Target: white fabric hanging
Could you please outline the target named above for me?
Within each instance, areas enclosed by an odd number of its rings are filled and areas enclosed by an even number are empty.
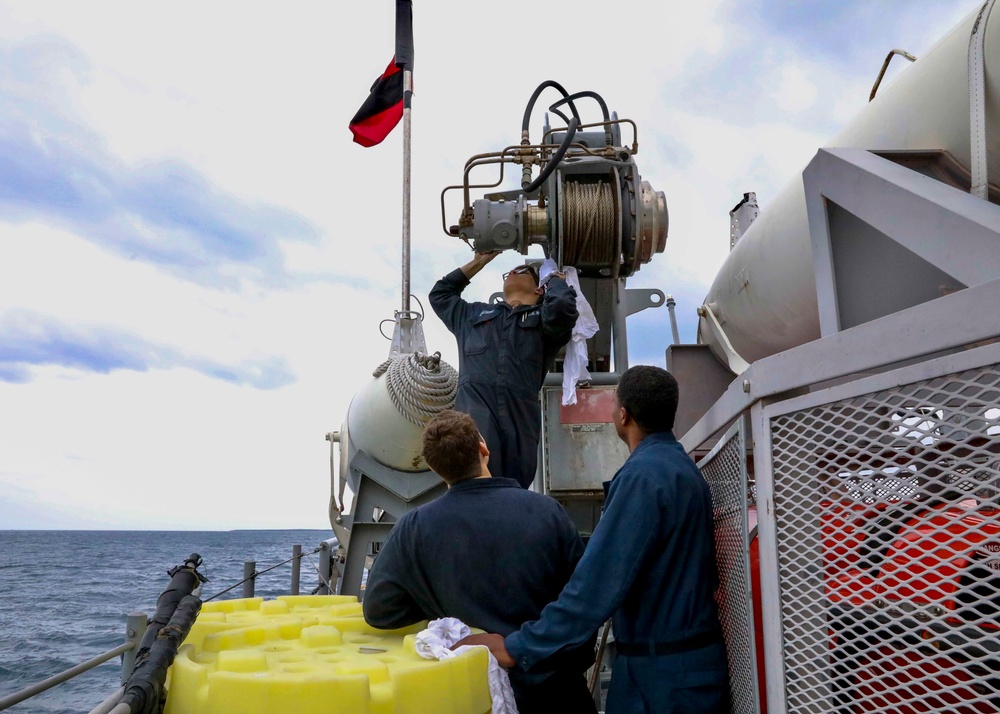
[[[594,312],[583,294],[579,281],[578,272],[575,267],[567,266],[563,268],[567,283],[576,291],[576,305],[579,316],[571,334],[571,339],[567,345],[563,367],[562,406],[577,404],[576,387],[579,381],[590,381],[591,375],[587,367],[589,359],[586,340],[594,336],[599,328]],[[540,270],[540,284],[544,285],[550,276],[559,269],[555,261],[550,258],[544,261]]]
[[[426,659],[444,659],[458,655],[468,650],[484,646],[480,645],[465,645],[451,651],[451,645],[470,634],[470,628],[457,618],[448,617],[430,621],[427,628],[415,635],[415,650],[418,655]],[[513,692],[506,670],[501,667],[493,655],[488,652],[489,660],[488,678],[492,703],[492,714],[518,714]]]

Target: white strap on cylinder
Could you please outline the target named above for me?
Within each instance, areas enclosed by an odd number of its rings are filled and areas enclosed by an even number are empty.
[[[972,195],[988,201],[987,148],[985,98],[985,65],[984,50],[986,25],[995,0],[986,0],[971,30],[968,58],[970,109],[971,190]]]

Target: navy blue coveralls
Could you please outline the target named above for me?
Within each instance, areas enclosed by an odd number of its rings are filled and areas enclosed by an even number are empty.
[[[548,281],[544,295],[538,304],[512,307],[504,303],[491,304],[465,301],[459,296],[470,282],[461,269],[456,269],[437,282],[430,293],[430,303],[434,311],[456,338],[459,354],[459,381],[454,409],[471,415],[490,450],[489,466],[492,476],[512,478],[527,489],[535,477],[541,422],[539,391],[557,353],[569,340],[578,315],[575,291],[561,278],[553,277]]]
[[[538,618],[544,606],[557,597],[585,549],[577,531],[562,506],[552,498],[521,489],[515,481],[499,478],[478,478],[455,483],[443,496],[404,515],[392,529],[369,572],[363,603],[364,617],[371,626],[385,629],[401,627],[426,619],[457,617],[469,626],[506,635],[524,623]],[[548,670],[538,673],[510,672],[510,679],[521,714],[560,712],[597,712],[582,673],[594,662],[594,632],[577,646],[550,661]]]
[[[528,671],[562,649],[577,645],[611,615],[619,654],[614,666],[606,707],[607,714],[658,713],[729,714],[727,658],[714,597],[718,582],[711,496],[708,484],[670,431],[648,434],[608,484],[604,512],[573,575],[556,602],[544,608],[540,619],[505,637],[505,648],[520,668]]]

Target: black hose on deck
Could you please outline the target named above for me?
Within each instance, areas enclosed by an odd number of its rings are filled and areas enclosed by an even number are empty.
[[[196,568],[203,562],[197,553],[193,553],[182,566],[178,566],[167,572],[171,577],[170,582],[158,599],[156,611],[137,650],[136,663],[125,686],[125,691],[121,703],[129,705],[130,714],[158,714],[162,709],[162,692],[167,670],[172,663],[178,648],[190,630],[201,608],[201,599],[191,593],[206,579]]]

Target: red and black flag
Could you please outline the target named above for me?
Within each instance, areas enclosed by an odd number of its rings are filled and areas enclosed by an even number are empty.
[[[384,72],[371,87],[370,94],[351,121],[350,126],[355,142],[366,147],[377,145],[385,139],[402,118],[404,105],[409,106],[410,96],[404,96],[403,70],[413,70],[412,0],[396,0],[396,49],[395,56]]]

